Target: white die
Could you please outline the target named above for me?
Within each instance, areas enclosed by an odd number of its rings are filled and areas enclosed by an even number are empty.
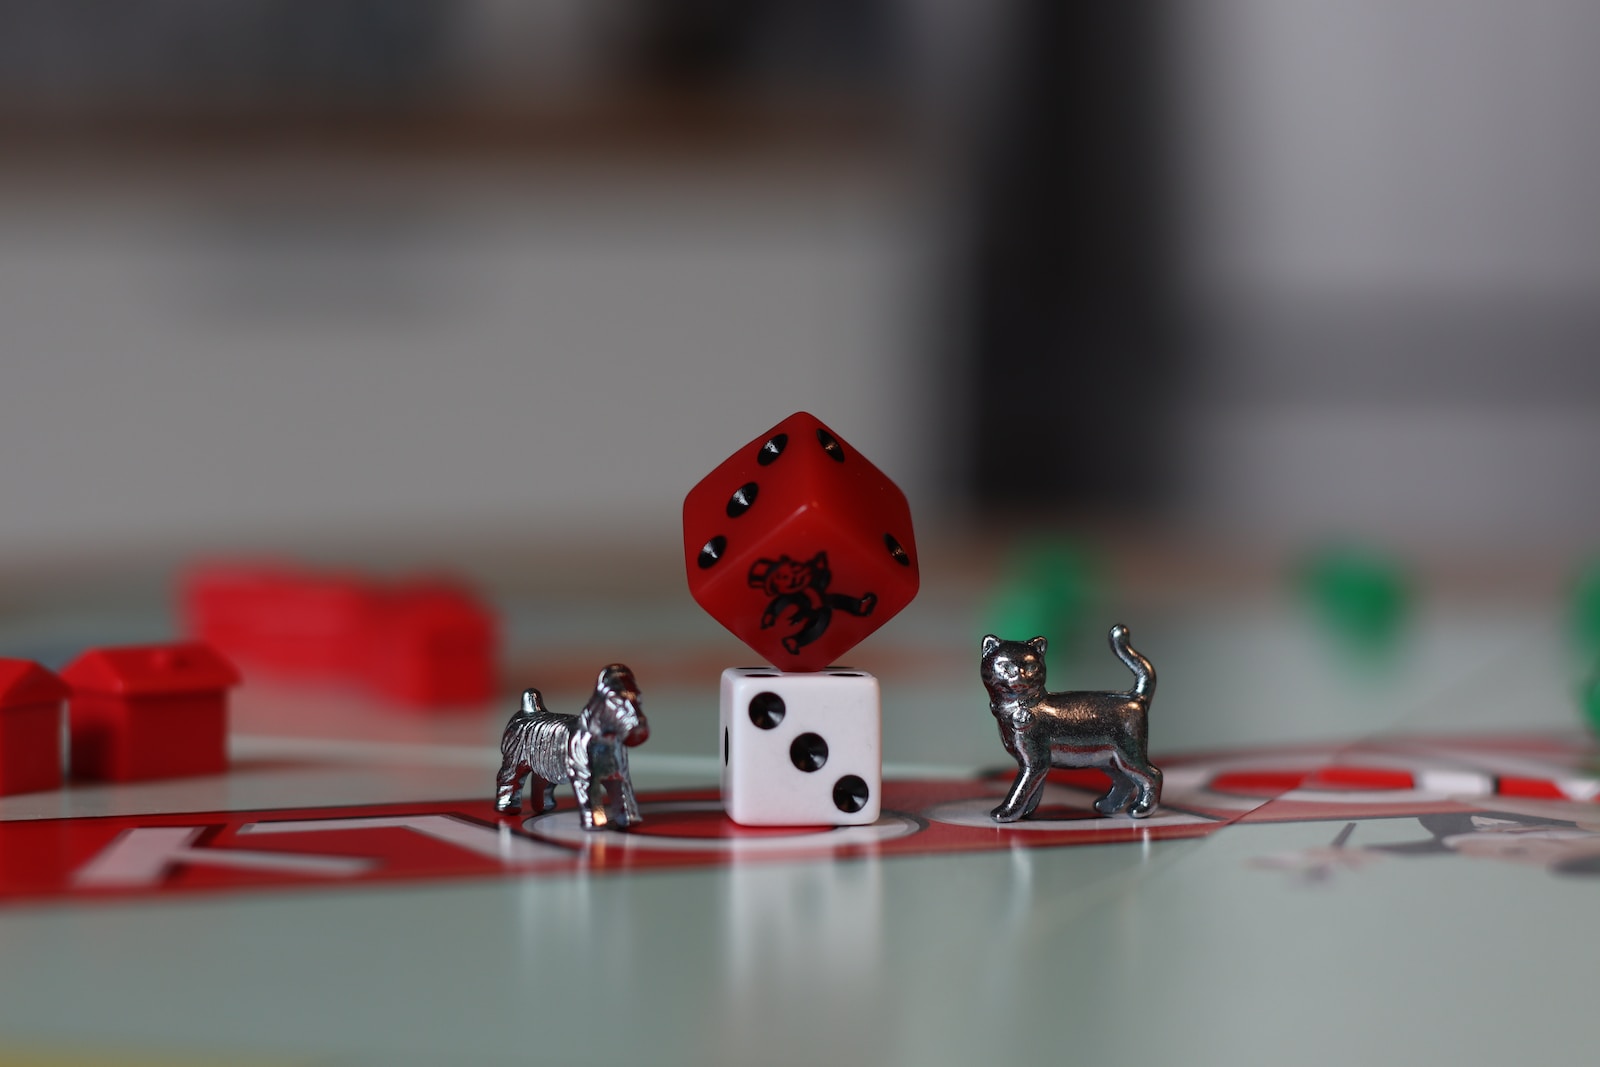
[[[723,807],[732,820],[743,825],[860,825],[877,821],[881,805],[880,691],[875,676],[841,667],[817,672],[782,672],[772,667],[727,669],[722,673],[720,705]]]

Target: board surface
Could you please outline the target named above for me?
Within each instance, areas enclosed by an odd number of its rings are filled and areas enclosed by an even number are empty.
[[[1545,1055],[1583,1057],[1600,827],[1595,752],[1576,724],[1555,622],[1513,607],[1426,613],[1390,661],[1354,667],[1286,604],[1155,605],[1129,625],[1162,677],[1152,711],[1152,748],[1168,776],[1165,806],[1147,822],[1087,818],[1093,775],[1057,771],[1037,819],[1000,829],[985,817],[1011,778],[977,679],[974,612],[936,590],[856,659],[883,680],[886,814],[873,828],[742,830],[723,821],[714,802],[717,670],[748,659],[678,601],[580,609],[544,602],[505,604],[516,660],[558,711],[582,701],[579,679],[610,658],[636,667],[653,733],[633,762],[647,824],[636,835],[582,834],[569,802],[541,818],[495,816],[490,802],[498,732],[513,702],[433,716],[401,712],[356,694],[247,683],[236,699],[230,774],[0,798],[0,1062],[493,1063],[1111,1062],[1134,1042],[1144,1063],[1496,1062]],[[11,618],[4,631],[13,650],[59,661],[86,645],[159,636],[168,624],[158,604],[131,603],[70,618]],[[1092,638],[1052,650],[1051,688],[1119,686],[1121,667]]]

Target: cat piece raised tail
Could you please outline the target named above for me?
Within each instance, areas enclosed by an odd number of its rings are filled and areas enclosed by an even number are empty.
[[[1147,703],[1153,696],[1156,687],[1157,677],[1153,665],[1129,644],[1130,633],[1125,625],[1117,624],[1112,626],[1109,632],[1109,642],[1113,651],[1135,676],[1135,683],[1131,691],[1135,695],[1143,698]]]

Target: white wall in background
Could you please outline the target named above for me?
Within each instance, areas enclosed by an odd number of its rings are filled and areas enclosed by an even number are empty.
[[[1600,174],[1600,124],[1593,121],[1592,102],[1600,98],[1600,65],[1592,61],[1600,36],[1600,7],[1580,0],[1409,0],[1217,0],[1176,9],[1179,103],[1185,128],[1186,169],[1182,183],[1200,283],[1225,293],[1240,289],[1283,296],[1374,293],[1591,292],[1600,280],[1600,213],[1591,209]]]
[[[108,197],[106,184],[76,191],[12,190],[0,205],[0,552],[299,537],[321,530],[478,529],[502,520],[553,533],[677,539],[681,496],[725,454],[796,409],[811,409],[914,493],[927,488],[932,433],[909,331],[906,223],[896,191],[872,180],[780,184],[736,177],[668,183],[630,179],[421,177],[359,172],[148,181]]]
[[[1223,531],[1253,538],[1296,538],[1337,531],[1456,547],[1526,548],[1600,541],[1600,495],[1593,470],[1600,446],[1600,209],[1600,126],[1592,115],[1600,90],[1600,6],[1576,0],[1412,0],[1221,0],[1176,8],[1187,280],[1208,349],[1184,452],[1189,509]]]

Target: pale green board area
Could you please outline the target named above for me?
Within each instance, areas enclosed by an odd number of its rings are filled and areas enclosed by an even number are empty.
[[[1590,1051],[1596,884],[1531,868],[1454,857],[1386,859],[1311,887],[1249,864],[1262,855],[1327,845],[1336,824],[1237,825],[1204,840],[827,863],[750,864],[715,870],[192,898],[180,902],[0,910],[0,1044],[109,1058],[149,1054],[353,1064],[526,1063],[1246,1064],[1586,1062]],[[1134,632],[1161,675],[1152,728],[1158,749],[1212,748],[1415,730],[1568,728],[1574,722],[1557,621],[1469,613],[1423,618],[1403,657],[1379,671],[1353,673],[1290,616],[1271,608],[1152,619]],[[269,760],[225,778],[6,800],[0,817],[361,802],[468,795],[484,781],[477,766],[275,766]],[[886,693],[886,755],[890,761],[956,768],[1003,763],[977,684],[952,643],[952,673]],[[649,708],[662,725],[639,760],[641,788],[711,782],[670,757],[704,758],[714,747],[715,707],[704,693],[657,691]],[[1419,837],[1414,820],[1361,824],[1353,845]],[[1060,684],[1120,685],[1119,666],[1107,656]]]

